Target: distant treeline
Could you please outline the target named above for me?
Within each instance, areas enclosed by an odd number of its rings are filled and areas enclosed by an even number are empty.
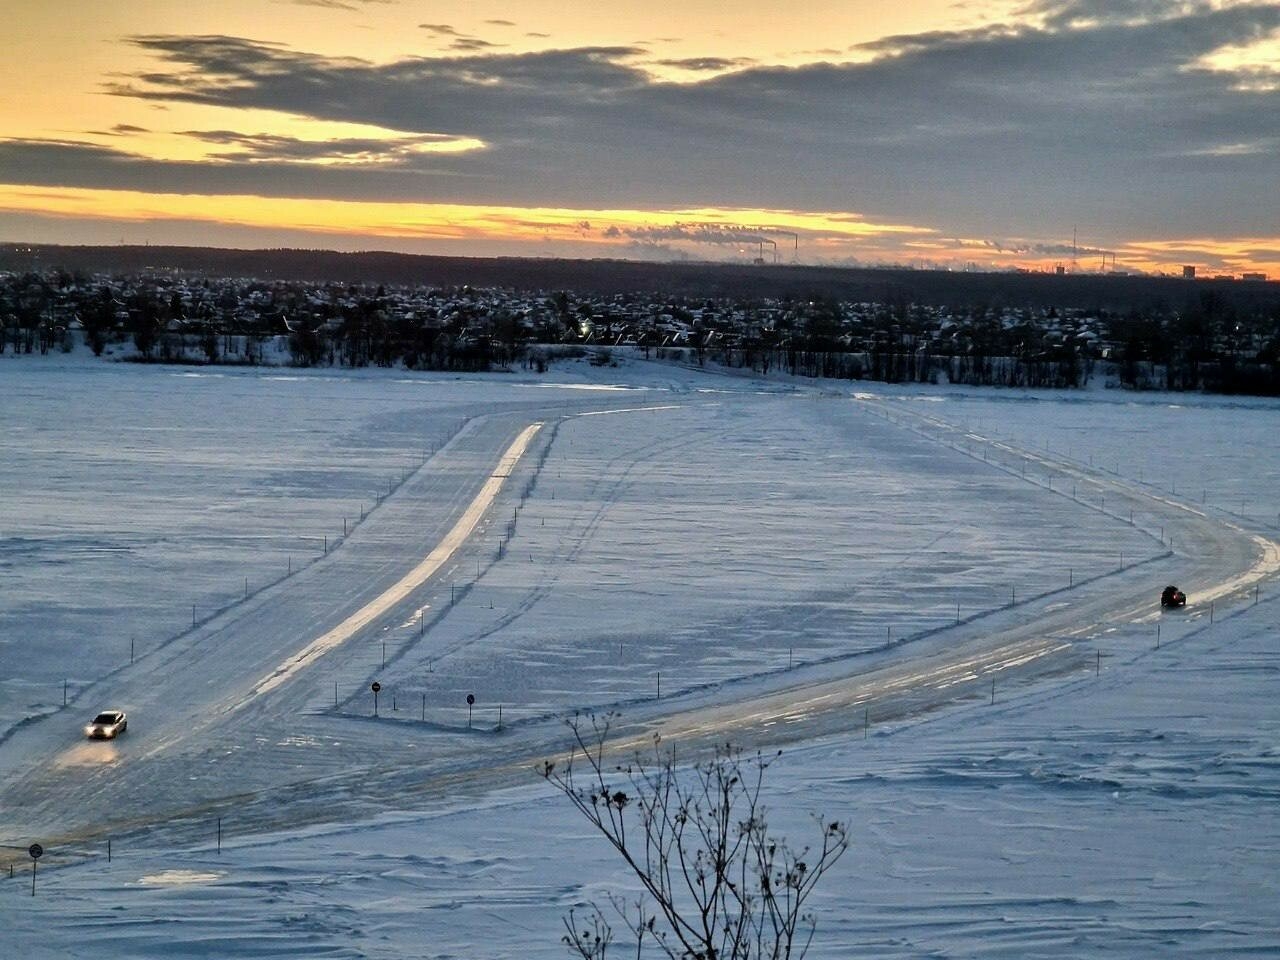
[[[1085,342],[1063,334],[1053,310],[1045,318],[1024,310],[1011,321],[1007,313],[982,304],[959,312],[945,332],[919,307],[900,302],[887,304],[852,323],[841,318],[833,301],[810,301],[801,327],[791,331],[756,331],[733,345],[696,350],[696,354],[732,366],[747,367],[763,372],[778,368],[794,375],[899,382],[951,382],[978,386],[1075,387],[1084,385],[1102,363],[1126,388],[1280,395],[1280,305],[1243,311],[1211,289],[1195,291],[1182,312],[1132,310],[1122,314],[1099,310],[1098,322],[1106,336]]]
[[[680,349],[690,359],[809,377],[1032,387],[1073,387],[1085,384],[1103,362],[1126,387],[1280,395],[1280,304],[1243,307],[1214,289],[1190,285],[1181,310],[1158,308],[1059,317],[1056,311],[1012,310],[987,303],[941,311],[902,298],[856,307],[815,293],[796,300],[679,302],[660,298],[654,309],[682,332],[664,337],[657,322],[623,322],[615,343],[584,332],[597,306],[562,291],[533,298],[464,289],[440,296],[447,309],[408,314],[380,288],[196,281],[178,287],[117,278],[111,282],[60,270],[0,277],[0,351],[41,352],[67,348],[78,329],[96,354],[128,341],[142,361],[260,363],[270,343],[272,361],[307,366],[403,366],[410,369],[477,371],[523,363],[538,368],[545,364],[544,343],[596,348],[626,343],[646,352]]]
[[[404,366],[411,369],[482,371],[516,362],[532,331],[521,331],[511,313],[462,304],[446,321],[395,316],[381,290],[357,295],[354,286],[341,297],[317,303],[303,284],[277,290],[255,283],[238,292],[229,286],[194,285],[200,295],[194,303],[184,303],[180,293],[156,286],[96,282],[87,275],[58,270],[0,277],[0,352],[43,353],[72,347],[77,329],[96,356],[130,343],[141,362],[263,363],[265,346],[287,344],[287,362],[300,366]],[[258,297],[252,310],[245,310],[244,292]],[[558,338],[560,325],[535,332]]]
[[[1014,307],[1156,312],[1176,310],[1197,291],[1213,291],[1229,306],[1245,312],[1280,308],[1280,283],[1078,273],[1059,276],[1041,273],[979,272],[795,265],[754,265],[695,262],[659,263],[618,260],[441,257],[383,252],[346,253],[323,250],[281,249],[251,250],[163,246],[72,246],[0,244],[0,270],[19,272],[59,269],[127,274],[173,271],[205,277],[245,277],[332,282],[570,291],[579,294],[610,294],[640,291],[693,298],[796,299],[818,296],[846,302],[908,302],[940,306],[964,306],[977,303]]]

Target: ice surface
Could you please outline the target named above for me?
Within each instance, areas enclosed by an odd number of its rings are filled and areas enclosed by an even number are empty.
[[[1072,582],[1162,574],[1172,529],[1093,500],[1087,477],[1102,471],[1274,538],[1280,403],[1098,392],[1067,394],[749,381],[632,362],[610,372],[573,364],[542,378],[185,370],[50,360],[6,361],[0,383],[8,428],[0,437],[0,674],[5,721],[60,708],[64,676],[77,688],[125,665],[131,634],[139,656],[173,640],[203,608],[228,607],[282,574],[287,558],[315,560],[326,529],[338,545],[342,518],[377,509],[387,488],[407,497],[435,471],[467,473],[488,462],[465,442],[477,417],[557,415],[544,459],[523,461],[499,505],[459,571],[459,602],[442,583],[396,622],[382,625],[315,683],[314,708],[338,681],[346,715],[368,712],[362,690],[373,675],[398,696],[392,728],[417,737],[425,695],[430,730],[465,726],[464,693],[479,695],[478,723],[491,724],[496,703],[519,726],[577,707],[651,708],[656,679],[684,704],[724,701],[744,679],[874,655],[887,638],[928,634],[1018,599],[1012,618],[1070,614]],[[1266,582],[1256,604],[1237,591],[1210,617],[1194,607],[1160,625],[1135,616],[1090,639],[1099,668],[1001,692],[997,705],[975,702],[788,747],[769,788],[776,823],[800,839],[816,809],[850,819],[855,846],[820,894],[820,929],[812,956],[1267,956],[1280,952],[1276,630],[1280,611]],[[18,881],[0,883],[0,921],[24,956],[144,956],[561,957],[559,915],[571,904],[626,885],[617,865],[553,795],[535,785],[425,803],[409,797],[382,821],[243,836],[229,823],[223,851],[137,836],[113,855],[42,870],[38,898]],[[281,734],[305,764],[361,734],[317,721],[314,732]],[[406,548],[373,520],[338,551],[385,562]],[[203,773],[196,754],[164,767],[176,779]],[[448,752],[455,734],[434,732],[424,746]],[[667,408],[581,417],[609,406]],[[453,438],[455,447],[424,467],[421,459]]]

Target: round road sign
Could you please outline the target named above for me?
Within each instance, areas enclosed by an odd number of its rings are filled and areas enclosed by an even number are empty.
[[[379,692],[382,688],[380,682],[374,681],[371,685],[371,689],[375,694]]]
[[[467,694],[466,701],[469,706],[474,705],[476,697],[472,694]]]
[[[41,857],[44,851],[43,847],[38,843],[33,843],[28,850],[29,854],[33,860]]]

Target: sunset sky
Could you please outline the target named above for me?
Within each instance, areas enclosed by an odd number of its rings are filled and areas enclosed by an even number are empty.
[[[8,40],[0,71],[0,240],[72,243],[149,242],[241,247],[294,246],[455,254],[720,259],[778,258],[782,262],[1045,268],[1070,261],[1075,228],[1079,270],[1097,270],[1108,250],[1121,270],[1174,271],[1187,262],[1209,273],[1261,271],[1280,279],[1280,3],[1180,3],[1173,0],[864,0],[632,2],[426,0],[63,0],[57,3],[3,0]]]

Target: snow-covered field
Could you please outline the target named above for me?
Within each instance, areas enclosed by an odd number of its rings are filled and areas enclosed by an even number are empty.
[[[442,765],[509,756],[510,738],[474,739],[503,713],[508,737],[544,744],[564,711],[616,705],[628,716],[728,704],[749,692],[857,673],[886,653],[911,658],[1013,623],[1024,628],[1121,589],[1152,590],[1194,566],[1180,548],[1177,504],[1274,540],[1280,520],[1280,402],[1094,391],[1060,394],[750,380],[630,361],[617,370],[564,363],[547,375],[437,376],[384,372],[213,371],[29,358],[0,365],[0,569],[0,728],[39,713],[78,717],[144,665],[253,623],[257,605],[307,598],[324,576],[417,562],[463,501],[464,477],[484,477],[518,424],[545,424],[479,529],[440,576],[311,671],[297,693],[308,731],[263,756],[320,772],[330,757],[413,747]],[[822,891],[816,956],[1267,956],[1280,950],[1276,638],[1275,580],[1223,593],[1212,617],[1201,605],[1159,624],[1145,610],[1069,638],[1078,655],[1051,678],[1002,686],[996,705],[973,700],[861,730],[861,716],[795,729],[770,791],[776,821],[798,838],[817,809],[852,821],[854,846]],[[209,837],[177,843],[135,828],[107,864],[98,840],[43,875],[37,898],[17,879],[0,883],[0,919],[27,956],[556,957],[562,910],[618,882],[617,866],[555,797],[516,772],[503,789],[411,793],[321,825],[247,834],[230,814],[220,855]],[[163,768],[195,785],[172,801],[268,789],[266,760],[232,786],[202,779],[214,755],[191,749]],[[0,807],[0,842],[24,847],[22,790],[17,780]],[[135,774],[123,810],[160,818],[165,810]],[[369,682],[382,682],[381,723],[369,724]],[[0,746],[0,766],[29,758],[18,739]],[[136,713],[127,749],[146,743],[148,716]],[[426,550],[405,538],[411,504]],[[469,738],[464,695],[479,698]]]

